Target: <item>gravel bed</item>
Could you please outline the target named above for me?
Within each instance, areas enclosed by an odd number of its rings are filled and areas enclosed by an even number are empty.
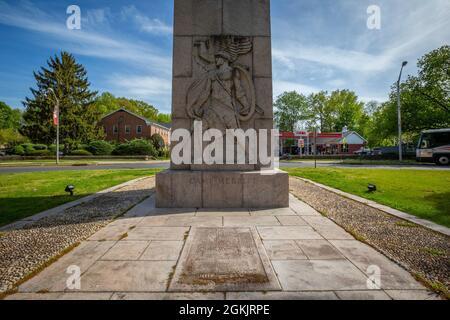
[[[440,282],[449,292],[450,286],[450,237],[401,219],[319,187],[315,185],[296,178],[290,178],[290,189],[293,194],[329,218],[361,240],[372,246],[394,261],[401,265],[411,273],[422,277],[430,283]]]
[[[84,240],[109,223],[116,217],[149,196],[153,191],[155,181],[153,177],[149,177],[100,196],[96,198],[65,210],[59,214],[43,218],[21,228],[3,231],[0,237],[0,293],[13,289],[16,283],[42,267],[47,262],[72,246]]]

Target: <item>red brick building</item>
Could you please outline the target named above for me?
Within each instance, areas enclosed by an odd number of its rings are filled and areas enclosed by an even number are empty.
[[[154,122],[122,108],[111,113],[103,117],[100,121],[99,125],[103,127],[105,132],[105,140],[115,142],[123,142],[135,139],[150,139],[155,134],[159,134],[163,139],[166,146],[170,144],[170,124],[161,124]]]

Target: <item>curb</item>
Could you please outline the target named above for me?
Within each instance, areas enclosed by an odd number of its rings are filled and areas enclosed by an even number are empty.
[[[292,177],[309,183],[310,183],[316,186],[350,199],[386,213],[397,217],[404,220],[414,223],[431,230],[445,235],[450,237],[450,228],[445,227],[424,219],[419,218],[410,214],[392,208],[378,203],[374,201],[363,198],[325,185],[316,182],[311,180],[299,177]]]
[[[66,203],[61,205],[33,215],[25,218],[4,226],[0,227],[0,231],[8,231],[22,228],[28,224],[35,222],[42,218],[51,216],[59,214],[72,207],[79,205],[83,203],[94,199],[106,193],[112,192],[116,190],[127,186],[144,179],[149,177],[140,177],[106,189],[99,191],[95,193],[71,202]]]

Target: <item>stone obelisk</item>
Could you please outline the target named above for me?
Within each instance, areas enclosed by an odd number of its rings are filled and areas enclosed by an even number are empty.
[[[173,75],[172,112],[172,137],[178,128],[189,130],[194,141],[194,123],[201,121],[203,130],[213,129],[224,133],[229,129],[255,129],[260,139],[261,129],[273,130],[271,42],[270,13],[270,0],[175,0],[174,19]],[[172,156],[170,170],[164,171],[156,176],[156,206],[175,208],[257,208],[288,207],[288,175],[280,170],[262,171],[262,163],[239,162],[224,164],[220,163],[206,164],[194,160],[175,163]],[[174,141],[171,146],[174,151],[178,142]],[[249,146],[244,149],[249,152]]]

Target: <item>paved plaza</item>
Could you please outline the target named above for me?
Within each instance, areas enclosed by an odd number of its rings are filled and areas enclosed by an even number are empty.
[[[72,251],[20,286],[17,292],[6,299],[351,299],[438,299],[436,295],[429,291],[402,268],[369,246],[355,239],[336,224],[290,194],[290,208],[257,210],[161,209],[155,208],[153,195],[81,243]],[[74,274],[74,270],[79,270],[81,275],[78,287],[74,288]]]

